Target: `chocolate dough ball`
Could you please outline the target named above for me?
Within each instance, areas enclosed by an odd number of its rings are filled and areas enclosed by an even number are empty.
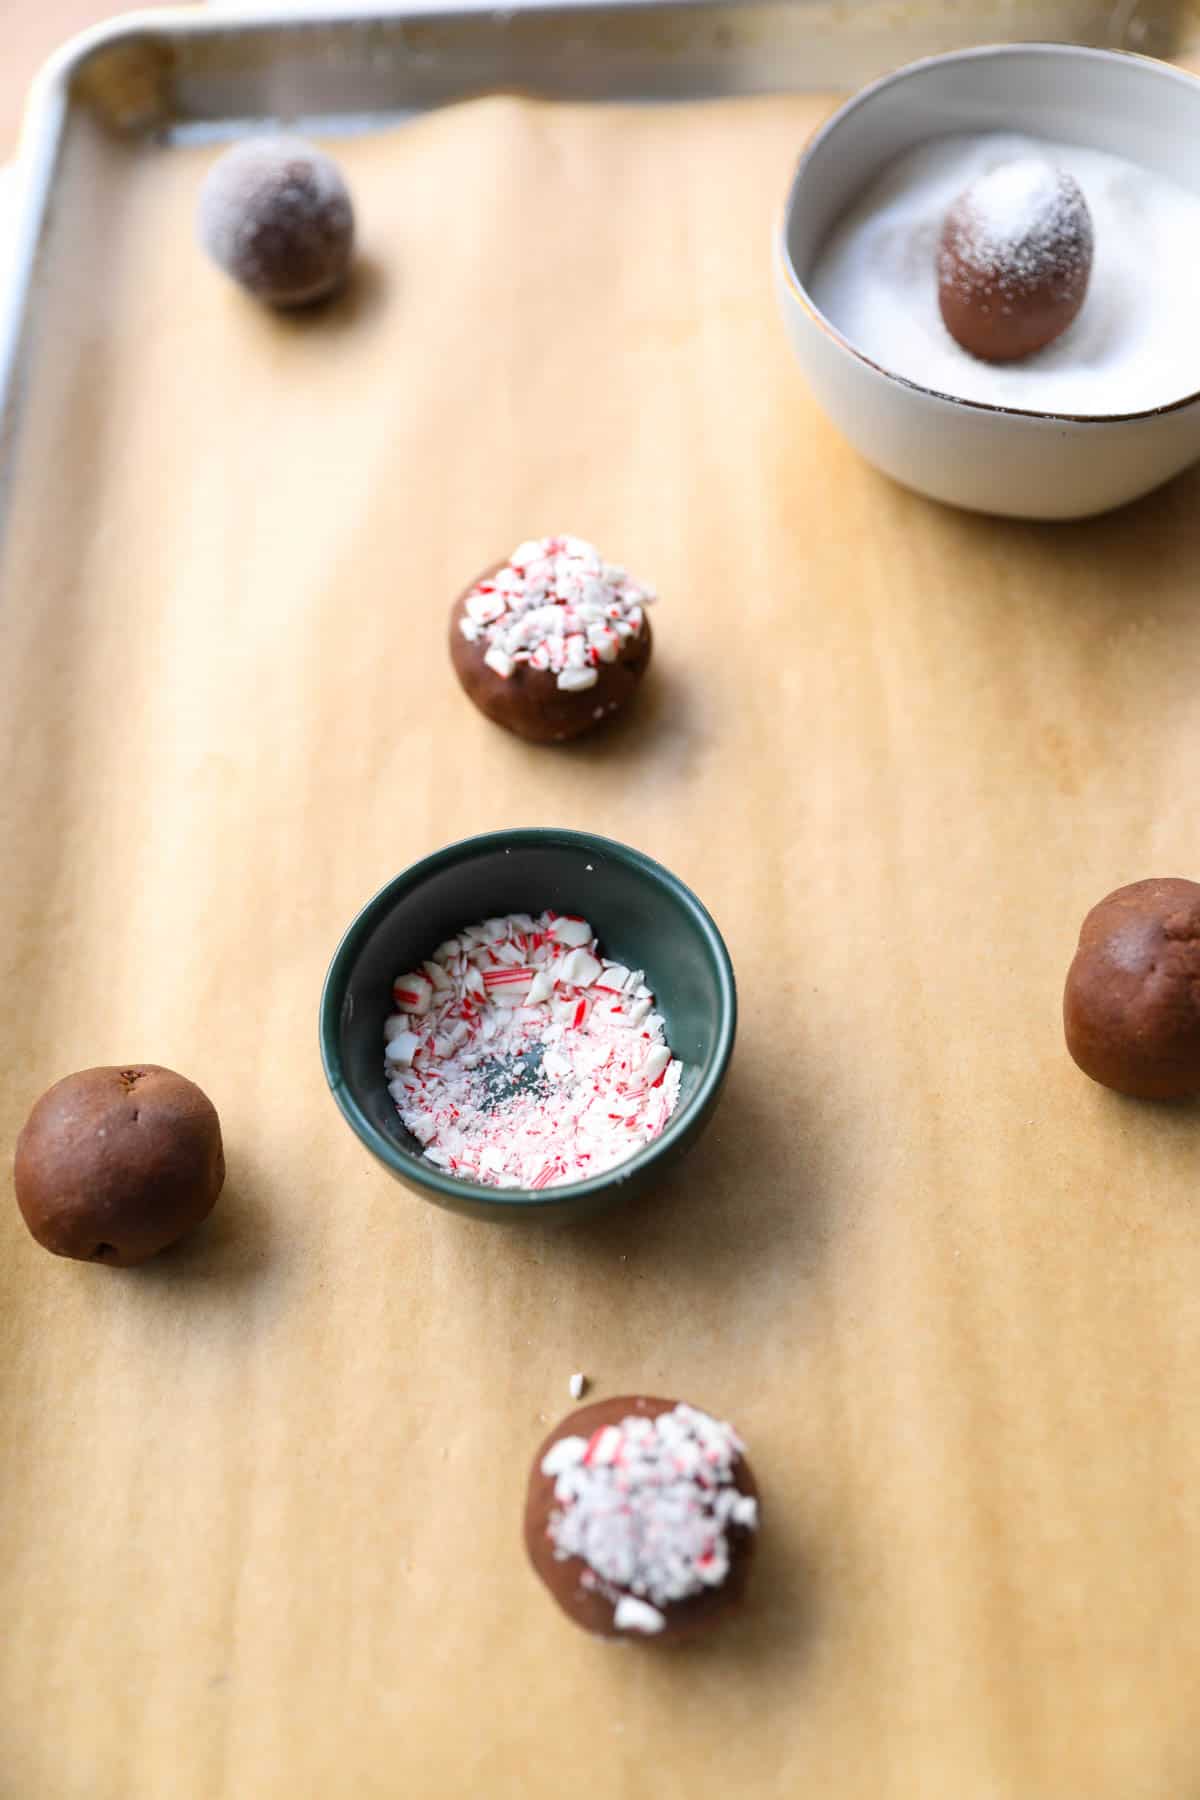
[[[607,721],[630,701],[651,660],[652,638],[646,608],[654,599],[653,591],[636,585],[619,566],[605,564],[594,547],[576,538],[558,537],[532,541],[519,547],[507,561],[493,565],[454,601],[450,619],[450,655],[465,693],[488,718],[530,742],[557,743],[578,737]],[[581,660],[579,665],[559,666],[568,656]]]
[[[757,1489],[740,1441],[730,1427],[680,1402],[643,1396],[622,1396],[578,1408],[549,1435],[536,1454],[529,1481],[524,1524],[525,1542],[533,1567],[568,1617],[589,1632],[606,1637],[671,1643],[707,1628],[742,1599],[759,1519]]]
[[[978,179],[955,201],[945,220],[938,253],[939,305],[946,328],[965,351],[988,362],[1020,360],[1047,346],[1068,328],[1084,303],[1092,268],[1094,241],[1092,218],[1082,191],[1071,176],[1038,158],[1023,158],[1001,166]]]
[[[60,1256],[125,1266],[146,1260],[200,1223],[211,1212],[224,1181],[225,1167],[218,1114],[202,1090],[172,1070],[150,1064],[91,1068],[62,1078],[36,1102],[17,1140],[14,1174],[17,1200],[30,1232],[43,1247]]]
[[[1119,889],[1094,906],[1083,922],[1078,947],[1067,977],[1064,999],[1064,1019],[1067,1047],[1078,1066],[1097,1082],[1127,1095],[1159,1101],[1200,1095],[1200,884],[1177,878],[1147,879]]]
[[[199,237],[204,248],[219,266],[252,295],[277,307],[303,306],[328,296],[343,284],[350,264],[354,235],[352,200],[339,170],[329,155],[298,137],[250,138],[234,146],[215,163],[204,182],[199,203]]]

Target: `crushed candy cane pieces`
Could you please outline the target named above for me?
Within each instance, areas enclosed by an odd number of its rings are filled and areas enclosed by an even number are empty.
[[[389,1091],[404,1124],[436,1167],[464,1179],[494,1186],[537,1190],[586,1179],[614,1168],[663,1131],[678,1102],[683,1067],[671,1052],[644,973],[605,959],[586,919],[549,912],[483,920],[446,940],[417,970],[397,976],[392,988],[395,1011],[384,1024],[384,1065]]]
[[[736,1471],[745,1448],[731,1427],[682,1402],[653,1419],[637,1414],[598,1429],[588,1438],[572,1434],[557,1440],[542,1459],[541,1472],[554,1480],[554,1504],[548,1528],[557,1559],[580,1558],[589,1566],[582,1580],[606,1593],[613,1603],[616,1629],[655,1632],[666,1624],[660,1609],[720,1585],[730,1569],[730,1528],[754,1531],[758,1525],[757,1500],[739,1490]]]
[[[555,675],[557,688],[567,692],[586,691],[597,684],[600,664],[617,660],[622,644],[642,634],[645,621],[644,608],[656,599],[653,590],[635,583],[621,566],[606,563],[596,548],[582,539],[562,534],[522,543],[499,570],[480,580],[465,598],[458,628],[469,642],[485,645],[483,662],[506,681],[521,664]]]
[[[618,1630],[632,1630],[647,1634],[654,1634],[663,1630],[666,1624],[666,1617],[661,1611],[645,1602],[630,1596],[622,1596],[617,1602],[614,1612],[614,1624]]]

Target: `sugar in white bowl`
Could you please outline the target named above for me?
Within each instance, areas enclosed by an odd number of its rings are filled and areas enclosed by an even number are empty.
[[[819,255],[809,279],[809,292],[822,313],[849,342],[884,369],[938,392],[990,404],[1079,416],[1137,412],[1174,403],[1200,386],[1200,198],[1161,175],[1107,152],[1005,133],[941,136],[896,159],[836,226]],[[964,190],[993,171],[1037,157],[1075,178],[1094,220],[1094,259],[1088,295],[1076,320],[1052,345],[1019,362],[991,364],[967,354],[948,333],[938,306],[937,247],[948,210]]]
[[[1174,245],[1170,274],[1197,254],[1200,210],[1200,79],[1167,63],[1074,45],[1007,43],[924,59],[882,78],[851,98],[814,134],[800,156],[776,240],[776,288],[786,335],[818,405],[866,459],[901,483],[936,499],[991,513],[1043,520],[1093,516],[1147,493],[1200,458],[1200,362],[1192,270],[1184,271],[1187,292],[1153,296],[1177,326],[1181,311],[1189,320],[1181,356],[1170,354],[1170,384],[1160,382],[1164,359],[1156,353],[1134,378],[1134,345],[1126,343],[1120,381],[1097,403],[1093,366],[1083,395],[1081,373],[1066,368],[1067,351],[1089,346],[1111,375],[1113,359],[1088,311],[1102,292],[1101,237],[1108,236],[1105,198],[1085,195],[1095,217],[1096,259],[1083,309],[1059,343],[1024,367],[977,364],[942,332],[937,299],[936,235],[926,244],[909,232],[893,247],[918,314],[893,306],[887,331],[863,344],[863,324],[838,311],[822,256],[877,183],[894,183],[907,158],[948,137],[1075,148],[1120,162],[1190,200],[1185,241]],[[966,183],[961,166],[940,188],[934,210],[940,216]],[[903,358],[904,345],[922,347],[919,362]],[[1167,270],[1152,263],[1149,273],[1160,284]],[[1073,391],[1055,396],[1049,378]]]

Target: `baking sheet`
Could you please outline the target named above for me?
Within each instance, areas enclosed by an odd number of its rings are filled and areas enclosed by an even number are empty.
[[[209,151],[122,145],[73,116],[39,291],[0,579],[0,836],[5,852],[0,1136],[10,1142],[34,1094],[70,1066],[152,1056],[199,1079],[222,1111],[231,1177],[211,1225],[146,1269],[121,1273],[51,1260],[0,1210],[0,1713],[5,1791],[40,1800],[270,1800],[308,1796],[599,1796],[1178,1797],[1193,1780],[1197,1652],[1200,1292],[1195,1111],[1128,1104],[1085,1083],[1062,1051],[1058,995],[1081,912],[1110,886],[1149,873],[1196,873],[1197,478],[1085,527],[1013,525],[944,512],[873,476],[822,421],[789,357],[770,297],[768,243],[793,157],[827,102],[815,97],[602,111],[493,98],[339,146],[363,216],[363,273],[340,307],[300,320],[265,317],[196,262],[190,213]],[[424,1207],[369,1162],[323,1091],[314,1035],[319,982],[338,934],[362,899],[404,864],[460,834],[529,822],[583,825],[646,848],[695,886],[725,931],[739,976],[743,1022],[727,1095],[707,1140],[650,1204],[579,1230],[492,1230]],[[736,1421],[750,1443],[766,1513],[753,1605],[718,1640],[672,1656],[593,1644],[563,1621],[523,1565],[518,1536],[526,1461],[579,1368],[597,1393],[676,1392]],[[499,735],[464,704],[444,656],[445,608],[466,577],[531,531],[584,533],[660,587],[656,667],[636,714],[590,744],[548,754]]]
[[[176,137],[270,114],[373,117],[512,86],[545,98],[685,97],[852,87],[906,60],[983,41],[1031,40],[1093,43],[1159,55],[1177,54],[1197,9],[1192,0],[992,0],[653,0],[535,0],[502,8],[480,0],[324,0],[252,1],[143,17],[137,27],[101,34],[90,54],[75,58],[79,87],[124,121],[157,124]]]

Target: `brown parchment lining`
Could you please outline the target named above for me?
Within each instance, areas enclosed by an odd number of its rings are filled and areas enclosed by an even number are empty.
[[[277,320],[225,285],[192,248],[192,203],[211,151],[118,149],[72,128],[27,380],[0,588],[1,1136],[9,1144],[37,1091],[74,1066],[153,1057],[201,1081],[224,1118],[230,1182],[209,1227],[140,1272],[53,1261],[0,1208],[0,1781],[23,1800],[176,1800],[817,1794],[868,1800],[1176,1800],[1195,1782],[1200,1619],[1200,1117],[1114,1098],[1079,1077],[1061,1047],[1060,986],[1085,907],[1127,879],[1199,872],[1200,486],[1192,476],[1128,511],[1084,526],[1022,526],[943,511],[877,478],[823,421],[788,353],[770,290],[769,241],[795,154],[826,104],[810,98],[626,111],[487,100],[338,146],[360,206],[364,263],[353,294],[323,315]],[[706,1142],[651,1203],[583,1229],[504,1231],[444,1216],[399,1190],[352,1139],[325,1093],[314,1040],[319,983],[338,935],[362,900],[407,862],[462,834],[531,822],[588,826],[648,849],[696,887],[728,935],[744,1016],[727,1097]],[[751,1447],[766,1518],[749,1610],[708,1647],[666,1655],[593,1643],[566,1625],[523,1565],[519,1530],[526,1463],[580,1368],[605,1392],[675,1392],[736,1421]],[[509,740],[466,706],[445,656],[445,607],[466,578],[532,532],[583,533],[660,588],[657,664],[634,717],[561,754]]]

